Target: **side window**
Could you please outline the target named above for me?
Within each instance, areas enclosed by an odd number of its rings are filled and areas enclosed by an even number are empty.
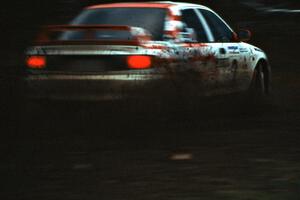
[[[197,15],[194,11],[193,9],[189,9],[185,10],[182,10],[182,22],[186,24],[188,28],[193,28],[195,32],[197,37],[197,41],[200,42],[208,42],[207,36],[205,31]]]
[[[215,39],[215,42],[228,42],[232,41],[233,35],[232,31],[228,28],[226,24],[217,16],[213,13],[207,10],[205,10],[199,9],[199,10],[205,19],[207,23],[210,28]]]

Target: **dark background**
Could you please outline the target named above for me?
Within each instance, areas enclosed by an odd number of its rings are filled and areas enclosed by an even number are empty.
[[[179,106],[171,108],[157,108],[149,111],[139,108],[131,110],[122,107],[109,104],[85,102],[57,102],[40,112],[28,109],[20,95],[19,85],[22,74],[23,53],[26,47],[30,45],[41,25],[65,23],[85,6],[105,1],[53,1],[24,0],[19,2],[11,1],[1,7],[1,66],[0,70],[1,106],[1,163],[2,181],[5,186],[0,194],[1,199],[144,199],[256,199],[300,199],[300,75],[299,48],[300,40],[299,13],[277,12],[268,12],[271,8],[300,9],[299,1],[269,0],[250,1],[236,0],[222,0],[190,1],[207,5],[219,13],[234,29],[247,28],[253,32],[251,43],[265,50],[272,66],[273,92],[263,104],[234,97],[218,97],[189,106]],[[188,159],[177,160],[180,155]]]

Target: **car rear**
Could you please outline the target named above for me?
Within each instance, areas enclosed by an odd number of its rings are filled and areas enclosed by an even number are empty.
[[[43,98],[66,98],[85,99],[90,98],[95,99],[115,99],[129,97],[143,96],[146,94],[151,96],[152,92],[158,92],[162,86],[170,84],[159,65],[160,60],[158,51],[147,47],[147,44],[163,40],[163,35],[165,19],[167,14],[167,9],[159,7],[107,7],[93,7],[86,9],[68,25],[58,26],[52,26],[44,28],[35,45],[29,48],[26,53],[26,63],[27,75],[25,79],[28,96]]]

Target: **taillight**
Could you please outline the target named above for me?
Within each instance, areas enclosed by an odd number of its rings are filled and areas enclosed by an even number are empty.
[[[36,69],[40,69],[45,67],[46,65],[46,60],[45,56],[29,56],[26,61],[26,63],[29,68]]]
[[[146,69],[151,67],[152,61],[150,56],[145,56],[135,55],[133,56],[128,56],[127,59],[127,63],[129,68],[132,69]]]

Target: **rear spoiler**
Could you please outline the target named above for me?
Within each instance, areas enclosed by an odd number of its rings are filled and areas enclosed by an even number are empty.
[[[139,45],[143,41],[147,41],[151,40],[151,34],[143,28],[127,26],[113,25],[53,25],[49,26],[44,26],[41,31],[36,40],[35,43],[40,45],[51,44],[63,45],[64,44],[112,44],[110,45],[118,44]],[[134,39],[120,40],[101,40],[93,38],[94,33],[99,30],[125,31],[130,32]],[[64,32],[67,31],[85,31],[85,35],[83,40],[59,40],[51,38],[51,34],[59,32]]]

